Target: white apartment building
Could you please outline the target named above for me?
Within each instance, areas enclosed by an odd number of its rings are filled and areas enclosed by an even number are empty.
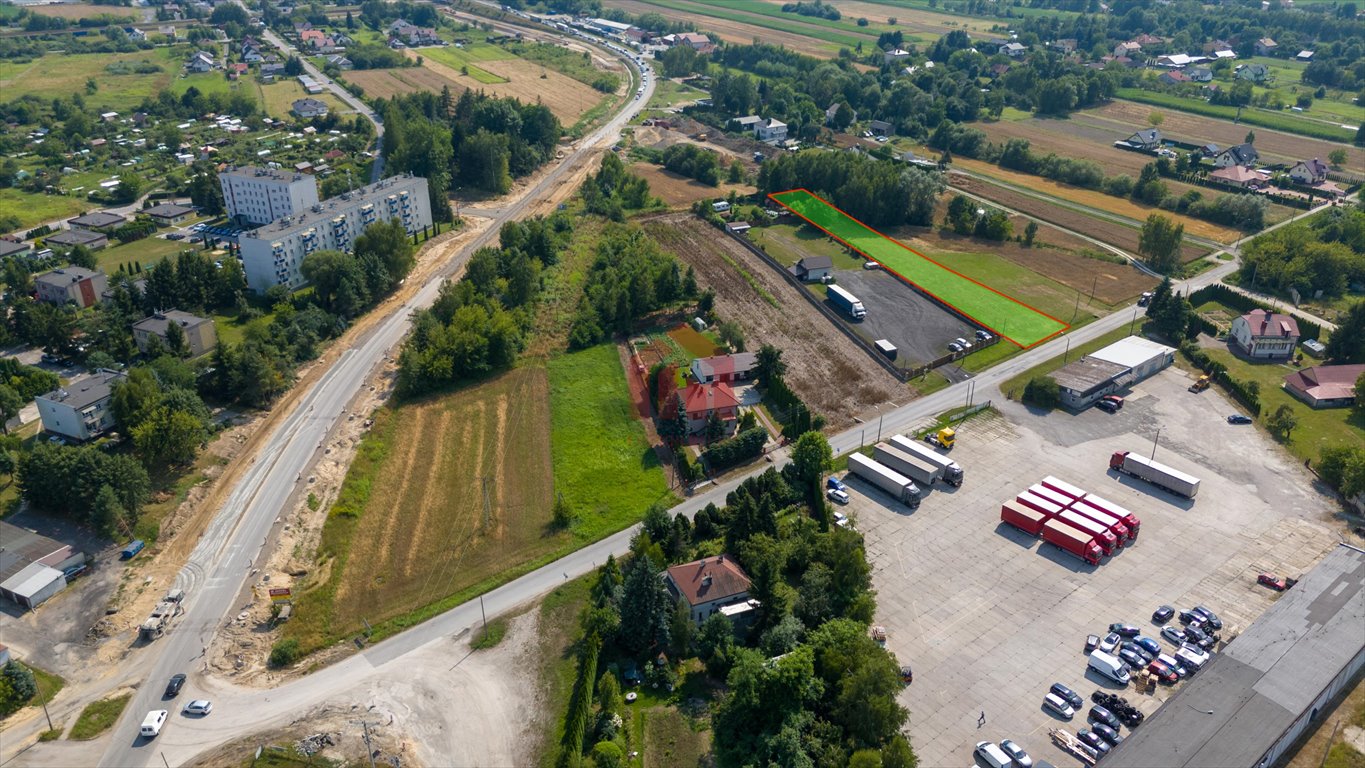
[[[256,167],[232,168],[218,175],[228,216],[240,224],[255,225],[269,224],[283,217],[298,214],[319,202],[316,178],[310,175]]]
[[[311,206],[296,214],[241,234],[239,238],[240,253],[249,287],[260,294],[275,285],[284,285],[292,289],[300,287],[306,282],[300,270],[305,255],[321,249],[351,251],[354,240],[372,223],[398,218],[409,234],[421,231],[433,223],[426,178],[411,176],[396,176]]]

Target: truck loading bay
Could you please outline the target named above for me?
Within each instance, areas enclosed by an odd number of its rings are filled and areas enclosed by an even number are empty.
[[[951,455],[963,468],[966,482],[958,489],[936,484],[913,512],[855,477],[846,480],[852,502],[842,509],[865,535],[878,597],[877,623],[887,628],[889,649],[913,667],[914,679],[901,698],[910,711],[910,735],[923,766],[967,765],[977,742],[1013,739],[1033,756],[1063,767],[1079,762],[1050,743],[1049,728],[1082,729],[1094,690],[1118,692],[1149,716],[1175,689],[1161,684],[1153,695],[1120,689],[1086,669],[1085,636],[1105,633],[1110,622],[1129,622],[1168,647],[1151,615],[1163,603],[1182,609],[1202,603],[1220,614],[1225,642],[1260,615],[1278,594],[1256,584],[1260,571],[1299,576],[1337,541],[1327,524],[1333,505],[1312,491],[1313,482],[1260,431],[1226,423],[1236,408],[1215,391],[1189,394],[1190,377],[1171,368],[1136,386],[1121,411],[1037,412],[1017,403],[996,401],[1001,413],[964,422]],[[1134,511],[1143,523],[1137,541],[1093,567],[1000,521],[1000,504],[1051,474]],[[1198,499],[1186,500],[1108,469],[1109,456],[1118,449],[1150,454],[1159,428],[1158,460],[1202,478]],[[1043,698],[1054,681],[1064,683],[1087,700],[1073,721],[1064,722],[1041,708]]]
[[[838,284],[857,296],[868,310],[868,316],[860,322],[850,322],[846,314],[839,312],[840,319],[869,340],[887,339],[898,348],[897,365],[914,366],[948,354],[946,345],[958,337],[973,339],[976,328],[883,270],[834,270],[834,275]]]

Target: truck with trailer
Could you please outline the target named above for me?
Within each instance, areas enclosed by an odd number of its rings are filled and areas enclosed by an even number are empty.
[[[1063,508],[1067,508],[1074,502],[1073,498],[1049,488],[1041,484],[1035,484],[1028,489],[1029,492],[1038,497],[1054,503]]]
[[[902,435],[894,435],[887,441],[890,446],[902,452],[922,459],[943,468],[942,480],[946,483],[959,488],[963,482],[963,470],[955,461],[921,444]]]
[[[1141,523],[1135,514],[1123,507],[1093,494],[1088,494],[1077,504],[1097,508],[1119,518],[1128,529],[1130,538],[1135,539],[1138,535]]]
[[[858,453],[852,453],[848,459],[848,468],[850,472],[884,491],[897,500],[906,504],[912,508],[919,507],[919,490],[912,480],[868,457]]]
[[[1038,536],[1044,524],[1049,518],[1041,512],[1025,506],[1014,500],[1007,500],[1001,504],[1001,520],[1034,537]]]
[[[1039,497],[1025,490],[1016,497],[1016,501],[1041,513],[1050,518],[1056,517],[1063,511],[1064,507],[1055,503]]]
[[[1119,547],[1119,539],[1109,528],[1072,510],[1065,510],[1054,519],[1064,522],[1093,537],[1094,541],[1100,546],[1106,556],[1112,555]]]
[[[1081,515],[1105,527],[1117,538],[1119,546],[1124,546],[1136,538],[1118,516],[1084,503],[1075,502],[1067,510]]]
[[[1088,494],[1083,489],[1059,479],[1054,476],[1049,475],[1041,481],[1041,485],[1074,500],[1080,499]]]
[[[1178,495],[1193,499],[1199,490],[1200,479],[1158,462],[1127,451],[1117,451],[1112,454],[1109,464],[1110,468],[1148,482]]]
[[[1061,521],[1053,519],[1049,519],[1044,522],[1040,532],[1042,539],[1080,558],[1088,564],[1095,565],[1099,563],[1103,553],[1100,546],[1096,543],[1093,536],[1086,534],[1075,528]]]
[[[927,488],[942,477],[943,472],[942,468],[917,457],[894,449],[885,443],[879,443],[873,447],[873,458],[880,463],[908,477],[919,485]]]
[[[851,293],[837,285],[832,284],[827,286],[827,296],[830,302],[855,320],[861,320],[866,317],[867,312],[861,301]]]

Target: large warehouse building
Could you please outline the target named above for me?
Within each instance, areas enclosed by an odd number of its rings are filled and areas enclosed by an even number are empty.
[[[1188,768],[1229,767],[1266,768],[1275,764],[1323,713],[1323,709],[1365,666],[1365,551],[1342,543],[1251,625],[1114,750],[1104,763],[1105,768]]]
[[[1174,362],[1175,349],[1138,336],[1130,336],[1094,352],[1054,372],[1051,376],[1058,384],[1060,399],[1063,405],[1078,410],[1088,407],[1104,396],[1126,388],[1160,371]]]

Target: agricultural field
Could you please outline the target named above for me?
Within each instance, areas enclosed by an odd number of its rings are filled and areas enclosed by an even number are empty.
[[[48,99],[54,94],[83,93],[87,105],[92,108],[128,111],[170,84],[181,69],[183,60],[192,50],[187,46],[173,46],[147,51],[112,54],[101,53],[79,54],[49,54],[27,62],[0,61],[0,92],[8,101],[31,93]],[[158,66],[160,71],[138,75],[132,68],[144,63]],[[86,83],[92,79],[96,81],[97,91],[86,95]],[[112,74],[111,67],[116,71],[126,68],[126,73]]]
[[[450,87],[453,93],[463,91],[465,87],[448,79],[427,67],[403,68],[346,71],[342,76],[345,81],[360,86],[363,90],[366,98],[386,99],[398,95],[415,92],[439,92],[446,87]]]
[[[75,197],[29,193],[15,188],[2,188],[0,192],[0,211],[18,218],[21,230],[29,229],[44,223],[75,217],[96,206]]]
[[[662,110],[681,105],[686,105],[709,96],[708,92],[665,78],[659,78],[656,82],[653,94],[645,110]]]
[[[722,183],[718,186],[710,186],[674,173],[651,163],[639,162],[630,166],[631,172],[646,179],[649,184],[651,193],[662,198],[670,207],[689,206],[697,200],[706,198],[725,197],[733,190],[742,196],[752,195],[756,190],[754,185]]]
[[[139,13],[131,8],[108,5],[95,5],[80,3],[64,3],[48,5],[35,5],[25,6],[32,12],[40,15],[67,19],[73,21],[104,16],[133,21],[137,19]]]
[[[1192,144],[1217,143],[1221,148],[1243,142],[1249,130],[1255,132],[1255,146],[1265,161],[1292,162],[1309,157],[1326,158],[1333,149],[1341,148],[1341,144],[1281,132],[1255,126],[1238,125],[1229,121],[1156,107],[1164,116],[1160,131],[1171,138]],[[1101,107],[1074,113],[1069,120],[1079,123],[1112,130],[1114,140],[1126,138],[1135,131],[1147,127],[1147,118],[1155,108],[1150,105],[1117,99]]]
[[[745,332],[750,349],[769,343],[783,350],[788,369],[785,378],[796,393],[814,410],[825,415],[832,430],[845,428],[887,402],[901,402],[909,395],[906,388],[867,354],[851,344],[829,324],[829,320],[801,296],[798,289],[746,249],[690,213],[673,213],[649,217],[642,222],[647,232],[676,257],[696,270],[699,284],[716,292],[716,311],[721,318],[738,322]]]
[[[774,200],[924,291],[953,306],[963,314],[1022,347],[1029,347],[1066,330],[1067,324],[958,272],[907,247],[866,226],[805,190],[772,194]]]
[[[1255,107],[1249,107],[1241,111],[1239,119],[1237,106],[1211,104],[1202,98],[1130,88],[1119,88],[1116,93],[1119,98],[1133,101],[1241,123],[1249,127],[1263,127],[1301,135],[1348,143],[1354,136],[1354,128],[1347,128],[1334,121],[1324,121],[1311,117],[1305,117],[1299,113]]]
[[[292,104],[295,100],[307,97],[319,100],[326,104],[333,113],[344,113],[352,110],[333,94],[327,91],[320,94],[310,95],[306,93],[302,85],[296,79],[287,79],[259,86],[263,97],[265,110],[271,117],[291,122],[294,118],[290,111]]]
[[[931,43],[938,37],[955,30],[963,30],[976,35],[991,35],[994,22],[977,17],[968,17],[927,10],[912,8],[869,0],[841,0],[836,5],[846,19],[866,18],[874,23],[889,22],[890,17],[898,20],[894,27],[906,33],[906,37],[922,43]],[[779,8],[786,0],[765,0]]]
[[[484,62],[514,58],[512,55],[495,46],[483,43],[458,48],[451,46],[423,48],[417,55],[425,59],[431,59],[466,74],[477,82],[487,84],[504,83],[506,79],[479,66]]]
[[[452,84],[452,91],[458,92],[467,89],[479,90],[502,97],[512,97],[529,104],[542,103],[549,108],[564,125],[576,123],[580,117],[602,102],[605,96],[588,85],[539,64],[519,59],[485,60],[479,63],[478,68],[504,79],[499,83],[483,83],[472,76],[462,74],[458,66],[452,67],[424,55],[429,51],[447,49],[423,49],[416,51],[409,49],[404,52],[410,58],[424,57],[422,67],[427,68]]]
[[[737,14],[727,14],[723,17],[709,15],[696,11],[664,6],[642,0],[605,0],[604,7],[621,9],[633,14],[662,13],[670,18],[691,22],[700,29],[726,42],[738,44],[750,44],[756,39],[775,45],[780,45],[803,54],[822,59],[831,59],[837,56],[840,44],[822,41],[816,30],[792,32],[770,28],[737,18]],[[875,42],[875,35],[866,45]]]

